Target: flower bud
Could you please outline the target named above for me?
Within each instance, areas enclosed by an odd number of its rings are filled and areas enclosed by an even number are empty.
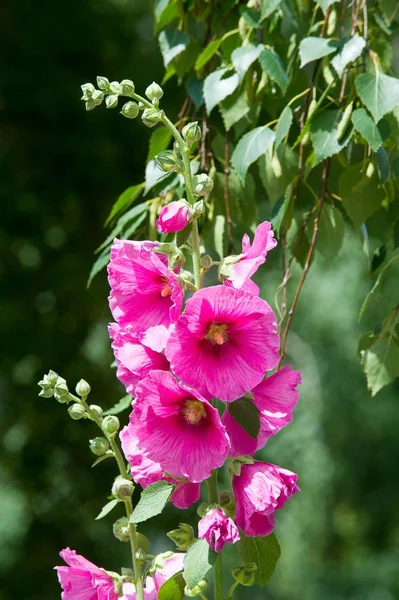
[[[162,88],[156,83],[154,82],[148,86],[145,91],[145,94],[150,101],[152,101],[155,99],[159,100],[163,97],[163,92]]]
[[[57,373],[52,370],[50,370],[48,374],[44,376],[45,381],[47,378],[48,383],[52,386],[55,386],[58,380],[61,379]],[[64,382],[65,384],[65,380],[61,380]]]
[[[90,409],[93,414],[94,417],[98,419],[102,419],[103,417],[103,410],[100,406],[96,405],[90,405]]]
[[[171,233],[180,231],[187,226],[191,219],[192,213],[192,209],[185,199],[180,199],[182,200],[172,202],[165,206],[163,206],[160,212],[159,217],[156,222],[156,226],[159,232],[164,233]]]
[[[132,496],[134,489],[134,485],[132,481],[125,479],[121,477],[117,477],[114,482],[112,488],[112,493],[114,497],[122,501],[126,500]]]
[[[86,412],[83,406],[77,403],[74,403],[68,408],[68,412],[70,416],[73,420],[78,420],[86,416]]]
[[[81,379],[76,386],[75,390],[78,395],[82,397],[87,397],[91,391],[91,387],[90,386],[85,380]]]
[[[102,428],[106,435],[112,435],[116,433],[119,429],[120,424],[119,420],[116,416],[112,415],[108,415],[103,419],[102,424]]]
[[[63,403],[68,403],[70,399],[69,395],[69,391],[66,383],[64,379],[60,378],[58,378],[57,382],[54,388],[54,396],[58,402]]]
[[[205,174],[199,174],[193,178],[193,183],[194,191],[196,195],[203,196],[208,195],[212,191],[213,187],[213,181],[210,177]]]
[[[184,126],[182,130],[182,134],[183,138],[189,146],[201,140],[201,134],[202,136],[201,130],[197,122],[190,122]]]
[[[142,118],[143,122],[150,128],[154,126],[158,123],[160,119],[160,115],[158,110],[155,108],[147,108],[143,111]]]
[[[194,597],[198,596],[203,592],[204,592],[207,587],[208,583],[206,579],[202,579],[197,585],[192,588],[185,586],[184,590],[184,594],[189,597]]]
[[[113,525],[113,533],[116,538],[123,542],[127,542],[130,540],[129,521],[127,517],[122,517],[116,521]]]
[[[254,571],[256,571],[258,567],[255,563],[249,563],[244,566],[232,566],[232,575],[235,580],[239,583],[244,586],[252,586],[255,582],[255,578]]]
[[[122,109],[120,112],[123,116],[127,118],[132,119],[136,118],[139,113],[139,108],[137,104],[137,103],[130,101],[123,105]]]
[[[136,557],[139,562],[145,562],[147,559],[147,553],[141,548],[140,547],[136,553]]]
[[[81,88],[83,93],[81,100],[87,101],[91,99],[94,92],[95,92],[95,88],[91,83],[87,83],[82,85],[81,84]]]
[[[150,546],[150,542],[146,536],[139,532],[137,532],[136,535],[139,549],[143,550],[146,554],[148,554]]]
[[[89,443],[90,449],[94,455],[99,456],[103,456],[109,449],[109,444],[107,439],[103,437],[96,437],[96,438],[89,440]]]
[[[134,84],[131,80],[126,79],[122,80],[121,85],[123,95],[128,96],[132,96],[130,95],[134,94],[135,88]]]
[[[109,109],[117,107],[118,103],[118,95],[116,94],[110,94],[112,95],[108,95],[105,100],[106,108]]]
[[[40,381],[38,385],[42,387],[42,389],[39,393],[38,395],[41,397],[45,398],[49,398],[53,397],[54,393],[54,392],[53,388],[49,386],[45,387],[43,385]]]
[[[177,164],[177,158],[174,152],[170,150],[166,150],[159,153],[155,158],[158,165],[160,169],[166,172],[171,172],[176,170]]]
[[[230,492],[224,491],[219,494],[219,502],[220,504],[223,508],[230,516],[235,514],[236,502],[234,494]]]
[[[103,91],[107,91],[109,87],[110,84],[108,78],[101,76],[97,76],[97,78],[96,79],[98,88]]]
[[[193,528],[189,525],[184,523],[180,523],[178,528],[167,533],[167,535],[176,545],[177,549],[182,550],[186,550],[192,543],[194,539],[194,532]]]
[[[208,255],[205,255],[201,257],[200,261],[201,267],[205,269],[209,269],[212,267],[213,261],[212,257]]]
[[[113,94],[121,94],[122,92],[121,84],[118,83],[120,82],[114,81],[110,83],[109,88],[110,92]]]
[[[103,92],[99,90],[95,90],[92,95],[91,99],[96,105],[96,106],[101,104],[104,98],[104,96]]]
[[[193,207],[195,215],[199,215],[198,216],[204,213],[205,211],[205,204],[203,199],[201,199],[194,203]]]

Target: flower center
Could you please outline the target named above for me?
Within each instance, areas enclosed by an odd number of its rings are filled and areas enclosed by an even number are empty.
[[[172,295],[172,288],[168,281],[167,277],[161,277],[161,281],[164,285],[165,284],[161,290],[161,296],[164,298]]]
[[[228,324],[219,324],[213,323],[209,326],[207,334],[204,337],[204,339],[209,340],[213,344],[222,345],[229,340],[228,333],[227,334]]]
[[[197,400],[188,400],[184,402],[184,407],[182,412],[188,424],[194,425],[198,424],[202,418],[206,418],[207,416],[206,410],[203,403]]]

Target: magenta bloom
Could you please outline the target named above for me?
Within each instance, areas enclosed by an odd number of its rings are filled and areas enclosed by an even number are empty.
[[[114,318],[121,327],[129,325],[133,333],[137,335],[153,326],[162,325],[168,326],[176,321],[180,313],[183,299],[183,293],[176,274],[169,270],[162,255],[156,253],[145,245],[132,242],[115,239],[111,252],[111,260],[108,266],[109,282],[112,289],[109,298],[110,308]]]
[[[259,410],[260,430],[256,439],[251,437],[226,410],[221,418],[231,441],[230,456],[251,455],[264,446],[267,440],[291,422],[293,411],[299,398],[299,392],[295,389],[302,381],[300,372],[292,370],[290,366],[286,366],[261,382],[251,392],[253,402]]]
[[[242,464],[241,469],[241,475],[233,475],[233,489],[236,500],[236,522],[238,526],[248,536],[266,536],[271,533],[275,525],[274,511],[282,507],[288,498],[300,490],[296,484],[297,480],[297,474],[272,464],[256,461],[252,464]]]
[[[151,371],[149,375],[139,383],[136,389],[136,399],[128,427],[138,439],[137,447],[146,457],[160,465],[162,469],[172,476],[186,478],[193,483],[198,483],[209,477],[212,470],[221,466],[224,462],[229,450],[229,439],[221,422],[218,411],[194,390],[177,381],[172,373],[163,371]]]
[[[115,322],[108,327],[110,336],[113,340],[112,346],[117,364],[117,378],[125,385],[127,393],[134,396],[136,386],[140,380],[146,376],[152,370],[169,370],[169,363],[163,353],[152,349],[150,345],[156,344],[148,333],[159,328],[154,327],[149,330],[141,342],[138,337],[134,335],[130,327],[123,328]]]
[[[156,222],[156,226],[159,232],[164,233],[171,233],[179,231],[185,228],[188,224],[191,218],[190,209],[186,202],[178,201],[173,201],[161,209],[159,216]]]
[[[275,316],[270,306],[263,300],[245,291],[222,286],[215,286],[199,290],[187,301],[185,310],[178,320],[170,336],[166,346],[166,355],[171,364],[172,371],[186,383],[192,386],[208,399],[215,397],[230,402],[242,396],[249,390],[253,389],[263,378],[266,371],[275,367],[278,361],[279,338]]]
[[[180,571],[182,571],[184,567],[183,563],[185,555],[185,552],[180,553],[166,552],[156,556],[155,562],[156,568],[154,575],[155,586],[157,593],[164,582]]]
[[[153,577],[147,576],[145,586],[143,591],[144,593],[144,600],[157,600],[158,595],[157,591]],[[137,597],[135,584],[131,583],[123,583],[123,596],[118,600],[137,600]]]
[[[118,596],[114,590],[114,583],[111,577],[101,569],[68,547],[59,553],[68,566],[60,566],[54,567],[57,571],[59,581],[63,590],[62,595],[62,600],[118,600]]]
[[[199,538],[205,539],[211,548],[220,553],[226,543],[234,543],[240,539],[238,530],[233,520],[226,515],[223,510],[218,508],[208,511],[198,524],[198,534]]]

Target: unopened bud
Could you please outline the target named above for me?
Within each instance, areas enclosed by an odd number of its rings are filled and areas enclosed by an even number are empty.
[[[136,118],[139,113],[139,109],[138,104],[132,101],[128,101],[130,102],[125,103],[122,108],[120,112],[123,116],[127,118],[132,119]]]
[[[95,87],[90,83],[86,83],[86,84],[81,85],[82,92],[83,94],[81,99],[85,101],[86,101],[90,100],[92,96],[95,91]]]
[[[122,501],[126,500],[132,496],[134,490],[134,486],[131,480],[125,479],[121,477],[115,478],[112,488],[112,493],[114,497]]]
[[[98,419],[102,419],[103,415],[103,410],[100,406],[96,405],[90,405],[89,407],[91,412],[92,412],[94,417]]]
[[[246,565],[241,567],[239,566],[232,566],[232,575],[235,580],[239,583],[244,586],[250,586],[254,585],[255,581],[255,576],[254,572],[256,571],[258,567],[255,563],[249,563]]]
[[[136,535],[139,549],[143,550],[146,554],[148,554],[150,547],[150,543],[147,537],[141,533],[137,531]]]
[[[73,420],[78,420],[86,416],[86,412],[83,406],[77,403],[73,403],[68,409],[68,412],[70,416]]]
[[[195,215],[200,215],[204,213],[205,209],[205,204],[203,199],[200,199],[194,203],[193,207]]]
[[[57,382],[54,388],[54,398],[61,403],[65,403],[69,402],[69,391],[66,383],[64,379],[60,378],[58,378]]]
[[[102,102],[104,98],[104,96],[103,92],[99,90],[95,90],[92,95],[91,99],[96,105],[100,105]]]
[[[184,594],[189,597],[194,597],[198,596],[203,592],[206,590],[208,583],[206,579],[202,579],[197,585],[192,588],[185,586],[184,590]]]
[[[99,89],[103,91],[107,91],[109,87],[109,82],[108,78],[101,76],[97,76],[97,85]]]
[[[127,517],[122,517],[116,521],[113,525],[113,533],[116,538],[122,542],[126,542],[130,541],[129,521]]]
[[[195,194],[201,196],[208,195],[212,191],[213,187],[213,181],[208,175],[204,174],[199,174],[193,178],[193,182],[194,190]]]
[[[112,95],[108,95],[105,100],[106,107],[107,109],[111,109],[117,107],[118,103],[118,95],[116,94],[110,94]]]
[[[203,255],[205,256],[202,256],[200,261],[201,267],[205,269],[209,269],[212,267],[213,261],[212,257],[208,255]]]
[[[112,94],[120,94],[122,93],[121,84],[119,83],[120,82],[114,81],[110,83],[109,88]]]
[[[112,415],[108,415],[103,419],[102,424],[102,428],[104,432],[108,435],[112,435],[116,433],[119,429],[120,424],[119,420],[116,416]]]
[[[134,94],[135,88],[133,81],[127,79],[123,79],[121,83],[121,87],[123,95],[128,96],[132,96],[130,95]]]
[[[142,118],[143,122],[149,127],[153,127],[154,126],[158,123],[160,119],[160,115],[158,110],[155,108],[147,108],[143,111]]]
[[[178,528],[167,533],[167,535],[176,545],[177,549],[182,550],[186,550],[192,543],[194,539],[194,531],[192,527],[188,524],[180,523]]]
[[[219,502],[220,504],[227,513],[234,515],[235,510],[236,506],[236,502],[234,494],[230,492],[224,491],[219,494]]]
[[[55,386],[58,380],[60,379],[58,374],[52,370],[50,370],[48,374],[44,376],[45,381],[47,377],[48,382],[51,386]],[[63,380],[64,382],[66,381],[64,380]]]
[[[109,449],[109,444],[107,439],[103,437],[96,437],[96,438],[89,440],[89,443],[90,449],[94,455],[99,456],[103,456]]]
[[[154,82],[148,86],[145,91],[145,94],[150,101],[152,101],[155,99],[159,100],[163,97],[163,92],[162,88],[156,83]]]
[[[145,562],[147,559],[147,553],[141,548],[140,547],[136,553],[136,557],[139,562]]]
[[[90,386],[85,380],[81,379],[76,386],[75,390],[78,395],[82,397],[87,397],[91,391],[91,387]]]
[[[184,139],[189,146],[201,140],[202,133],[200,128],[197,122],[190,122],[183,127],[182,131],[182,135]]]
[[[54,393],[54,392],[53,388],[49,386],[45,387],[43,387],[42,382],[38,382],[40,383],[38,385],[42,387],[42,389],[39,393],[38,395],[41,397],[45,398],[49,398],[53,397]]]
[[[176,170],[177,164],[177,158],[174,152],[170,150],[166,150],[159,153],[156,157],[156,161],[160,169],[166,172],[171,172]]]
[[[117,579],[113,579],[114,592],[118,597],[122,597],[123,595],[123,586],[124,582],[122,578],[121,577]]]

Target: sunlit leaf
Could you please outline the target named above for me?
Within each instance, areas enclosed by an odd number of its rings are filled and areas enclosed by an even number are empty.
[[[273,533],[266,537],[246,537],[243,532],[240,532],[240,539],[237,543],[238,552],[244,564],[255,563],[258,567],[254,574],[256,582],[262,587],[266,584],[273,574],[281,554],[281,550],[276,537]]]
[[[227,67],[213,72],[205,79],[204,84],[203,91],[207,113],[209,115],[215,106],[235,91],[239,84],[239,76],[235,72],[226,78],[223,77],[231,71]]]
[[[242,137],[238,143],[232,155],[232,163],[235,170],[239,176],[242,182],[244,182],[249,166],[257,160],[261,155],[266,154],[266,152],[275,139],[275,133],[269,128],[265,126],[261,127],[257,127]]]
[[[274,50],[270,49],[266,49],[261,52],[259,57],[259,61],[262,68],[272,80],[276,82],[281,89],[284,94],[288,88],[289,79],[282,61],[278,54]]]
[[[352,116],[352,122],[355,128],[362,136],[370,146],[373,151],[376,152],[382,144],[382,140],[380,132],[378,128],[371,117],[364,108],[360,108],[353,111]]]
[[[184,559],[184,578],[186,583],[189,588],[195,587],[205,577],[216,561],[217,555],[210,547],[205,539],[199,539],[189,546]]]
[[[139,501],[134,510],[131,518],[131,522],[137,524],[147,520],[161,513],[173,493],[174,485],[166,481],[162,480],[154,483],[145,488],[142,493]]]
[[[356,88],[360,98],[373,116],[377,124],[384,115],[392,111],[395,107],[399,105],[399,79],[383,74],[378,71],[371,73],[362,73],[358,75],[355,81]]]
[[[299,47],[299,54],[301,61],[301,68],[307,64],[335,52],[337,48],[337,42],[321,37],[308,37],[301,40]]]
[[[352,62],[356,60],[361,54],[366,45],[364,38],[358,35],[355,35],[346,42],[338,54],[332,59],[331,63],[340,77],[342,77],[344,71],[347,65]]]

